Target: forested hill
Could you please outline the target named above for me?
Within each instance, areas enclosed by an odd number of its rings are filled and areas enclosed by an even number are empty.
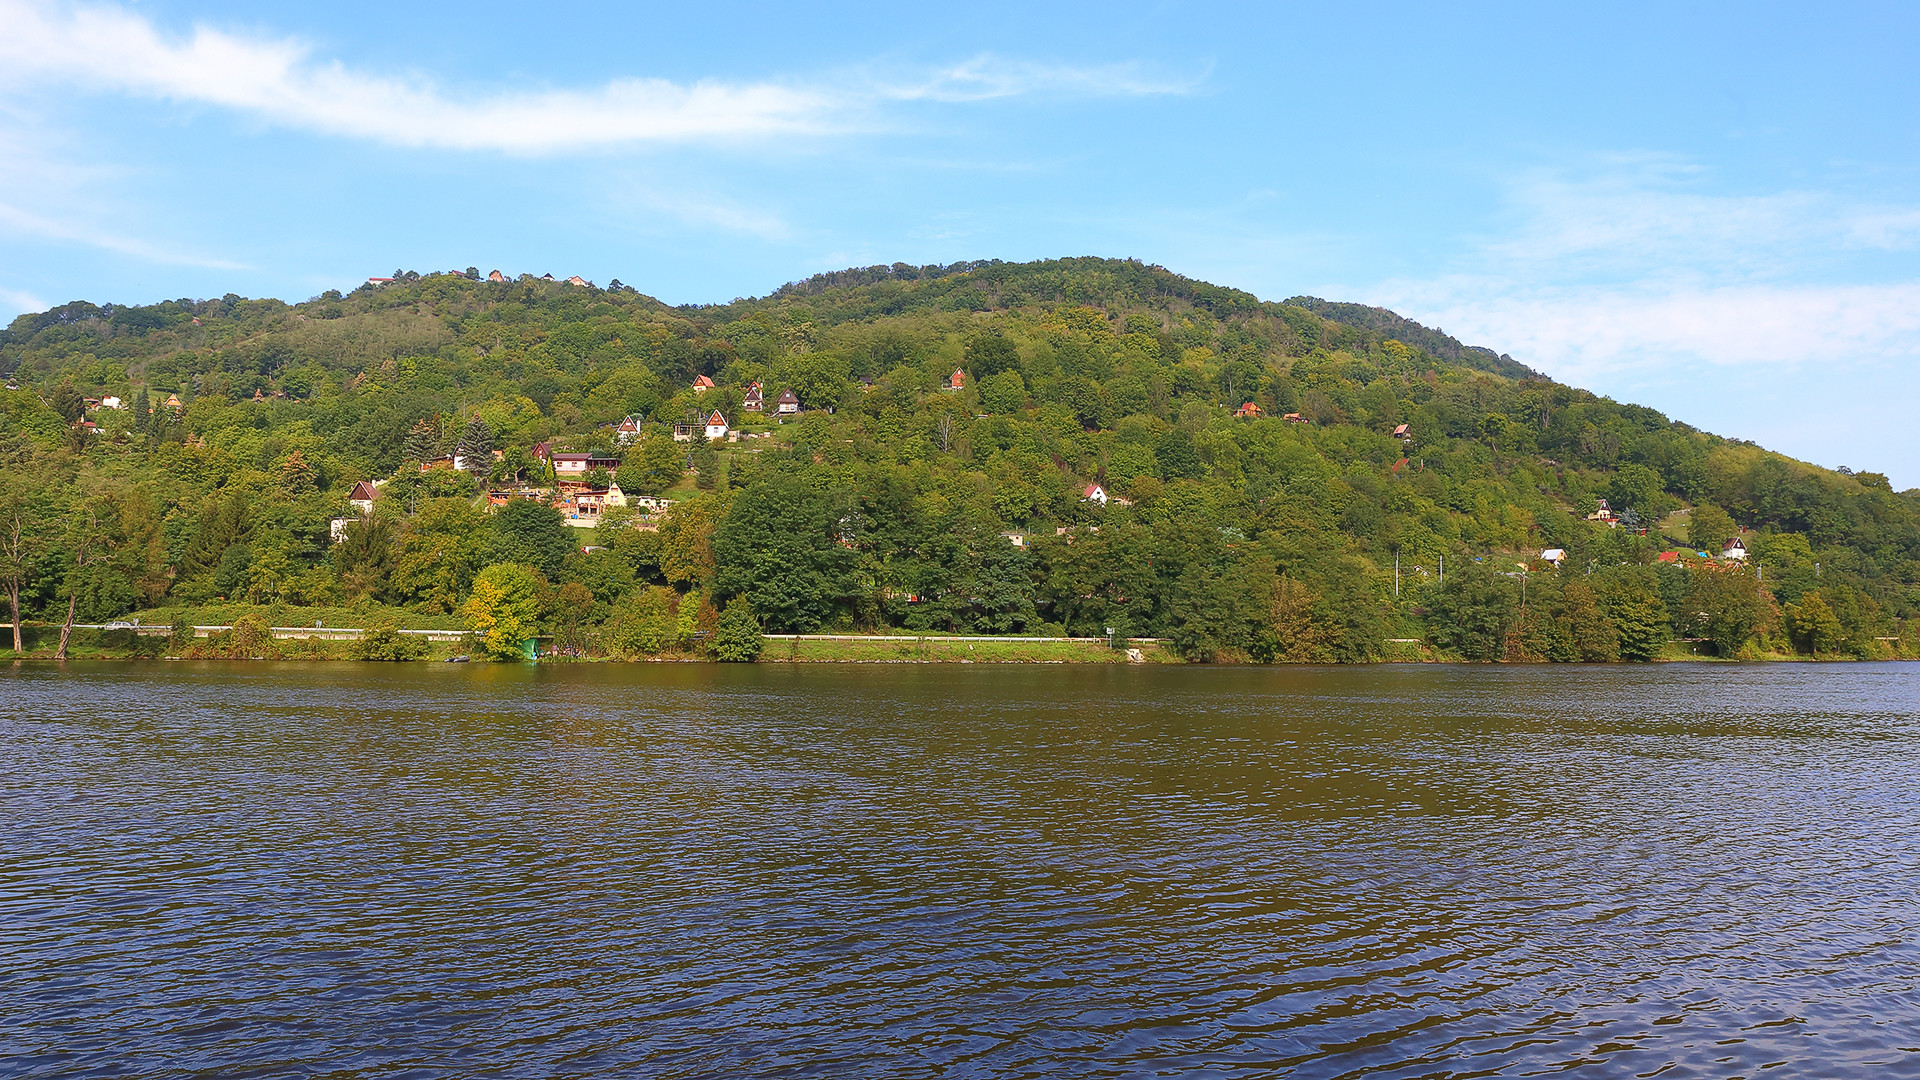
[[[637,626],[669,610],[688,627],[735,604],[768,628],[1122,632],[1169,637],[1188,656],[1358,660],[1390,655],[1392,639],[1420,638],[1443,654],[1524,659],[1644,658],[1673,637],[1709,639],[1722,652],[1795,650],[1877,656],[1899,649],[1920,597],[1920,492],[1893,493],[1883,475],[1833,473],[1544,379],[1519,362],[1376,308],[1301,297],[1278,303],[1132,261],[1092,259],[873,267],[818,275],[755,299],[671,308],[624,285],[415,272],[295,304],[228,296],[133,307],[78,302],[16,319],[0,339],[0,451],[7,459],[0,513],[30,525],[1,566],[27,614],[93,617],[216,600],[454,612],[488,565],[528,566],[545,605],[538,619],[631,653]],[[587,531],[577,485],[560,485],[535,448],[605,451],[625,495],[664,494],[672,510],[641,518],[621,510]],[[674,442],[669,428],[720,411],[731,438]],[[761,383],[768,410],[789,390],[802,411],[782,422],[741,407],[748,384]],[[370,518],[349,514],[347,492],[360,479],[382,484]],[[1750,554],[1747,566],[1714,556],[1738,533]],[[421,469],[456,453],[467,472]],[[1595,519],[1603,499],[1628,527]]]

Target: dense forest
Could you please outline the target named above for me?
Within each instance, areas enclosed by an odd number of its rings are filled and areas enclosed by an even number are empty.
[[[1830,472],[1542,377],[1518,361],[1374,308],[1301,297],[1276,303],[1135,262],[1092,259],[848,269],[726,304],[670,307],[621,284],[414,271],[296,304],[228,296],[130,307],[80,302],[17,318],[0,338],[0,568],[12,620],[56,624],[246,608],[280,624],[321,612],[365,625],[464,625],[495,656],[538,634],[580,655],[638,656],[693,648],[744,660],[765,630],[1157,637],[1188,660],[1357,662],[1414,655],[1514,661],[1641,661],[1689,648],[1719,655],[1913,656],[1920,598],[1920,491],[1894,492],[1883,474]],[[554,452],[599,457],[571,480],[554,472]],[[358,481],[378,482],[370,511],[347,504]],[[757,383],[765,411],[742,406]],[[1720,557],[1737,537],[1747,557]]]

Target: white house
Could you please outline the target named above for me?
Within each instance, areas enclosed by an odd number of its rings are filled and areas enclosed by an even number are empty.
[[[1550,548],[1542,551],[1539,557],[1542,561],[1550,563],[1557,568],[1563,564],[1567,557],[1566,550],[1558,548]]]
[[[791,415],[800,411],[800,401],[790,388],[782,391],[777,400],[776,413],[783,415]]]
[[[126,408],[120,397],[109,395],[101,399],[99,403],[99,407],[118,410]]]
[[[720,411],[714,410],[705,422],[705,435],[709,441],[724,439],[729,431],[728,423]]]
[[[378,493],[374,485],[365,480],[361,480],[355,484],[349,493],[348,500],[350,507],[363,514],[371,514]]]
[[[1083,487],[1081,501],[1096,502],[1104,507],[1109,501],[1109,497],[1103,486],[1097,483],[1089,483]]]
[[[639,439],[643,428],[644,420],[637,415],[631,414],[622,419],[615,428],[614,438],[616,443],[623,446],[631,444]]]
[[[1740,561],[1744,561],[1747,557],[1747,550],[1742,539],[1737,536],[1725,542],[1721,554],[1721,558]]]

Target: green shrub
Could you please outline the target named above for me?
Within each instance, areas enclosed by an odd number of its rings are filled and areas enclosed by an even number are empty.
[[[725,662],[754,662],[761,653],[764,643],[762,627],[744,599],[735,599],[722,613],[711,641],[711,652],[715,659]]]

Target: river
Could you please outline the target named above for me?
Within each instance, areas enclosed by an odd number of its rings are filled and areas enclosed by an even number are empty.
[[[1920,1075],[1920,664],[1249,668],[1063,666],[114,664],[0,667],[0,1073],[9,1076],[984,1076],[1450,1077],[1540,1074],[1695,1077]]]

